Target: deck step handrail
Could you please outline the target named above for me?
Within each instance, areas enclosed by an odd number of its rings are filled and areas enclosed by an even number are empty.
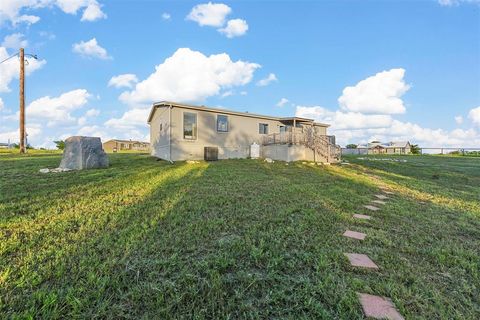
[[[313,150],[323,157],[329,162],[340,160],[341,152],[341,147],[335,144],[335,136],[323,135],[316,134],[313,130],[307,130],[307,132],[284,132],[265,135],[263,139],[263,145],[281,144],[298,145],[303,145]]]

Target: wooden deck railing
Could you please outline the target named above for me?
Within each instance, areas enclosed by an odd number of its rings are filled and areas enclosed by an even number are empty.
[[[263,137],[263,145],[284,144],[303,145],[315,151],[329,162],[340,160],[341,154],[341,147],[335,144],[335,136],[319,135],[312,132],[314,131],[308,131],[306,132],[286,132],[269,134]]]

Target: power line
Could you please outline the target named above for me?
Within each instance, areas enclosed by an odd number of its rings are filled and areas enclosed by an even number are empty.
[[[1,64],[9,60],[14,57],[18,56],[19,54],[19,52],[18,52],[13,55],[1,61],[0,64]],[[34,54],[25,54],[25,56],[28,56],[34,58],[36,60],[38,60],[38,56]]]

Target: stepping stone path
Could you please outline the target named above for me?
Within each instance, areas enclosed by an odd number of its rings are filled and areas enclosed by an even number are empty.
[[[359,219],[370,220],[371,218],[370,216],[366,215],[358,214],[354,214],[353,217]]]
[[[364,240],[367,234],[348,230],[343,233],[343,236],[354,239],[360,240]]]
[[[369,268],[374,269],[378,269],[378,267],[368,256],[364,254],[348,253],[344,253],[344,254],[349,260],[352,266],[357,267]]]
[[[404,319],[396,309],[391,300],[387,298],[383,297],[366,294],[362,293],[358,293],[359,299],[366,317],[370,317],[376,319],[402,320]]]
[[[396,309],[392,302],[389,298],[361,293],[357,293],[365,315],[367,318],[397,320],[405,320]],[[349,259],[351,266],[372,269],[380,269],[366,254],[346,253],[343,254]],[[348,230],[343,233],[343,236],[353,239],[364,240],[367,234]],[[384,200],[390,199],[388,196],[381,194],[375,194],[376,199],[371,202],[373,203],[383,205],[387,204]],[[353,217],[359,219],[370,220],[371,216],[359,214],[354,214]],[[364,205],[363,207],[372,211],[377,211],[381,209],[373,205]],[[393,192],[381,188],[383,193],[389,195],[393,195]]]

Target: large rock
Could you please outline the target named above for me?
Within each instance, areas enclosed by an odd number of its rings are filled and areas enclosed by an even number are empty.
[[[80,170],[84,169],[105,168],[109,166],[108,158],[102,147],[101,138],[96,137],[72,136],[65,140],[65,147],[62,159],[59,168],[63,169]]]

